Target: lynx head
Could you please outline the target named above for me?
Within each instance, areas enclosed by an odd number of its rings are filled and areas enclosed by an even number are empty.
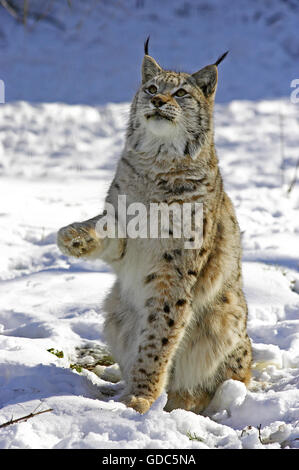
[[[217,83],[217,67],[227,54],[227,52],[217,60],[215,64],[209,65],[192,74],[181,73],[165,70],[148,53],[148,38],[145,44],[145,54],[142,65],[142,83],[136,95],[132,105],[128,137],[136,131],[151,142],[155,141],[160,144],[171,145],[185,154],[189,154],[192,158],[196,158],[204,144],[209,141],[209,137],[212,132],[213,106]]]

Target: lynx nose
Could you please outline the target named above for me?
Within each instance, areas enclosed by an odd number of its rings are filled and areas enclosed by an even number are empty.
[[[159,108],[165,104],[168,100],[166,99],[168,98],[161,95],[157,95],[151,99],[151,103],[157,108]]]

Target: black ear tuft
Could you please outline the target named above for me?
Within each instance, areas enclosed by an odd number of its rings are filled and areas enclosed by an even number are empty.
[[[229,52],[230,51],[226,51],[223,55],[218,58],[214,65],[218,66],[224,59],[227,55]]]
[[[148,36],[144,44],[144,51],[145,55],[149,55],[148,47],[150,36]]]

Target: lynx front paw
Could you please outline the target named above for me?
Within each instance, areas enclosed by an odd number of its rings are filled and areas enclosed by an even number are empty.
[[[74,223],[70,225],[65,227],[64,227],[59,230],[57,238],[57,242],[58,246],[63,253],[68,256],[81,257],[87,256],[95,251],[99,246],[99,240],[96,236],[94,229],[79,223]]]
[[[150,399],[149,397],[136,396],[132,395],[127,395],[119,400],[123,403],[128,407],[133,408],[133,409],[141,414],[143,414],[147,412],[154,401],[154,399]]]

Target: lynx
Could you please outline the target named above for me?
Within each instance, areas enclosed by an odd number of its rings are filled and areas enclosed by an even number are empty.
[[[201,246],[190,249],[185,247],[183,238],[174,238],[171,225],[168,238],[100,237],[96,227],[104,213],[87,221],[71,224],[59,230],[57,243],[65,255],[93,259],[100,258],[110,265],[116,276],[115,283],[104,304],[106,315],[104,330],[112,355],[119,364],[126,387],[120,401],[141,413],[145,413],[165,389],[168,395],[165,411],[181,408],[199,413],[204,411],[221,382],[231,378],[249,384],[251,364],[251,346],[247,331],[247,307],[242,287],[240,231],[232,203],[224,190],[214,144],[213,109],[218,77],[218,66],[226,54],[213,63],[192,74],[164,70],[148,52],[147,39],[142,67],[142,82],[132,102],[124,148],[105,201],[116,208],[118,195],[126,195],[126,204],[141,202],[147,207],[152,203],[176,204],[201,203],[203,208]]]

